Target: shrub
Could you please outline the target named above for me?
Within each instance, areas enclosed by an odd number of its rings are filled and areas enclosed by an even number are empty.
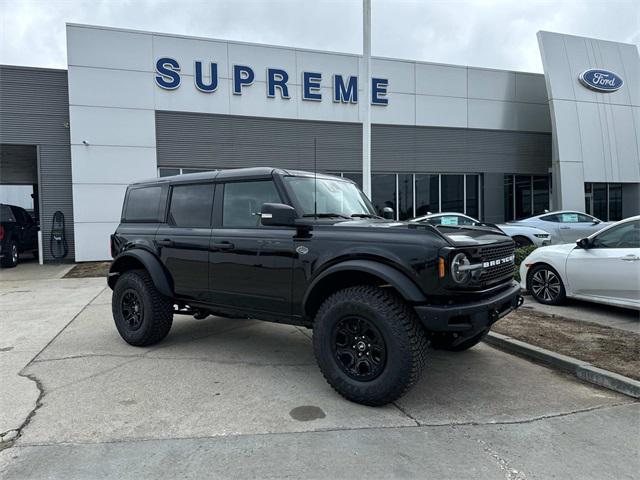
[[[533,245],[517,248],[516,247],[515,254],[515,264],[514,279],[519,282],[520,280],[520,276],[519,271],[521,263],[530,253],[534,251],[537,247]]]

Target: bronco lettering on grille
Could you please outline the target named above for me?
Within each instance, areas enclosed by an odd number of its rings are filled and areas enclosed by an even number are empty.
[[[510,255],[510,256],[494,260],[488,261],[483,262],[483,267],[486,268],[500,265],[510,263],[514,263],[515,257],[514,255]]]

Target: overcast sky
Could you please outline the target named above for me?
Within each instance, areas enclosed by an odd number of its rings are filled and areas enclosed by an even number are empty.
[[[65,22],[83,23],[207,37],[354,53],[362,53],[361,0],[120,0],[0,0],[0,63],[66,68]],[[537,0],[499,1],[372,0],[372,55],[535,72],[542,71],[536,36],[537,31],[546,30],[640,44],[640,0],[543,1]]]

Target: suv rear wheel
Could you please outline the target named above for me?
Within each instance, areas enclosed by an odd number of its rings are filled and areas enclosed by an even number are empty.
[[[426,362],[427,341],[425,333],[413,311],[395,293],[373,286],[364,285],[341,290],[329,297],[321,306],[315,318],[313,338],[314,352],[321,371],[328,382],[336,391],[349,400],[366,405],[377,406],[386,404],[399,398],[418,381]]]
[[[144,270],[132,270],[126,272],[119,277],[115,285],[112,298],[112,312],[116,327],[122,338],[128,343],[135,346],[146,346],[155,344],[164,339],[171,329],[173,317],[173,306],[171,300],[163,296],[157,291],[149,274]]]
[[[7,268],[11,268],[15,267],[18,263],[19,256],[17,243],[13,239],[6,243],[6,252],[4,256],[1,261],[1,266]]]

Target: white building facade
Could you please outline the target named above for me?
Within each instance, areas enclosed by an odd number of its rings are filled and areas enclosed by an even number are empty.
[[[319,170],[361,180],[363,101],[371,101],[372,137],[372,200],[377,207],[392,206],[400,220],[429,211],[459,211],[493,222],[523,217],[551,208],[573,208],[611,219],[638,213],[640,174],[640,62],[636,46],[541,32],[539,36],[545,75],[373,57],[370,99],[362,98],[363,65],[361,56],[72,24],[67,26],[68,72],[21,71],[18,67],[0,67],[0,80],[26,99],[29,89],[15,78],[35,78],[46,73],[61,82],[65,74],[68,88],[68,121],[65,132],[57,126],[65,107],[52,105],[51,124],[59,144],[68,142],[69,160],[57,155],[59,180],[49,182],[51,157],[38,153],[39,211],[49,213],[43,206],[60,201],[68,218],[73,258],[80,261],[109,259],[108,239],[119,223],[125,187],[135,180],[190,171],[256,166],[313,169],[314,152]],[[614,74],[614,91],[596,91],[578,78],[590,68]],[[23,138],[8,128],[0,140],[1,145],[37,144],[37,137]],[[47,218],[40,219],[46,238]]]

